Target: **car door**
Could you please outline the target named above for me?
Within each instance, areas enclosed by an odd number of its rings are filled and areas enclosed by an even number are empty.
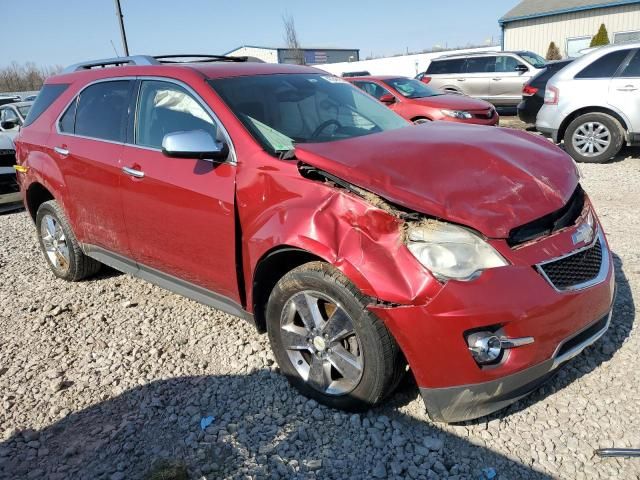
[[[240,301],[238,287],[236,264],[236,218],[234,208],[236,168],[234,154],[230,153],[226,161],[215,162],[190,158],[170,158],[162,153],[163,138],[167,133],[203,130],[215,138],[231,142],[213,113],[193,90],[186,85],[159,79],[140,79],[132,138],[124,150],[122,198],[125,208],[125,220],[131,249],[142,273],[161,276],[174,286],[178,284],[189,290],[198,287],[221,295],[236,302]]]
[[[463,93],[470,96],[486,100],[489,98],[490,82],[495,75],[495,70],[496,56],[480,56],[467,58],[463,71],[465,72],[461,77],[463,80]]]
[[[129,79],[115,79],[100,81],[89,85],[80,92],[69,105],[61,116],[54,131],[51,143],[53,147],[51,155],[63,175],[67,200],[65,205],[80,241],[87,245],[88,251],[102,249],[125,256],[130,254],[128,246],[120,197],[121,167],[120,162],[126,135],[128,112],[134,81]]]
[[[521,100],[523,86],[530,77],[527,73],[531,70],[523,63],[518,61],[515,57],[507,55],[500,55],[496,57],[495,72],[490,81],[489,100],[496,105],[515,105]]]
[[[631,124],[629,129],[631,133],[640,134],[640,50],[635,50],[623,63],[619,74],[610,81],[609,92],[609,103],[617,109],[622,112]]]

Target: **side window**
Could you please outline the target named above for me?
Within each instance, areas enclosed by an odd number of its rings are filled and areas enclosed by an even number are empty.
[[[166,134],[180,131],[203,130],[209,133],[214,139],[218,138],[217,126],[211,117],[191,94],[179,85],[167,82],[150,80],[142,82],[138,100],[135,141],[137,145],[161,149],[163,139]]]
[[[637,50],[622,73],[620,77],[631,78],[640,78],[640,50]]]
[[[578,79],[591,78],[610,78],[614,76],[616,72],[631,50],[629,49],[611,52],[596,60],[581,71],[574,77]]]
[[[432,61],[427,70],[426,74],[457,74],[462,72],[465,61],[464,59],[453,59],[447,60]]]
[[[66,133],[75,133],[75,122],[77,102],[77,96],[69,106],[61,118],[59,124],[59,128],[61,132]]]
[[[484,57],[468,58],[466,62],[466,73],[483,73],[488,72],[492,73],[496,71],[496,57]]]
[[[5,108],[3,111],[3,115],[2,120],[4,121],[8,121],[19,122],[19,118],[16,112],[11,108]]]
[[[372,82],[355,82],[357,86],[370,95],[379,100],[383,95],[391,93],[385,89],[377,84]]]
[[[75,125],[75,134],[93,138],[125,143],[127,118],[130,91],[132,82],[128,80],[98,82],[82,91],[77,101]]]
[[[496,60],[495,67],[495,71],[503,73],[512,72],[516,72],[516,67],[519,65],[524,65],[516,60],[516,59],[510,56],[499,56]]]

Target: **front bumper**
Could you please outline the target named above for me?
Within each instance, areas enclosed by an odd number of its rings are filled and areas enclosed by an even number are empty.
[[[471,282],[448,281],[427,304],[390,307],[373,305],[368,308],[383,320],[401,347],[424,398],[430,415],[437,420],[452,422],[477,418],[502,408],[524,396],[551,376],[558,366],[598,339],[607,330],[603,324],[595,331],[589,330],[600,322],[607,322],[612,308],[615,288],[614,268],[608,245],[598,224],[597,237],[603,247],[599,274],[589,281],[559,290],[538,267],[549,261],[567,258],[593,247],[577,247],[574,238],[578,225],[550,236],[512,249],[501,241],[494,241],[492,246],[512,262],[510,266],[487,270]],[[507,350],[497,365],[479,366],[470,353],[465,337],[471,332],[485,330],[498,331],[503,337],[515,339],[532,337],[535,342]],[[591,211],[588,205],[584,212]]]
[[[0,167],[0,213],[18,209],[22,207],[22,196],[19,190],[19,187],[17,183],[15,172],[12,167]]]
[[[484,416],[506,407],[529,394],[548,380],[556,373],[557,368],[579,354],[587,347],[593,344],[604,335],[610,324],[611,312],[561,343],[552,357],[542,363],[519,372],[493,381],[468,385],[445,388],[420,388],[420,392],[423,398],[428,414],[432,420],[448,423],[466,421]]]

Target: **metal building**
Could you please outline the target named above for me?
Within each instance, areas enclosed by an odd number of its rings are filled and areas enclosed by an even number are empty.
[[[594,0],[523,0],[499,20],[503,33],[503,50],[529,50],[544,56],[548,49],[550,42],[555,42],[564,57],[577,57],[581,50],[589,47],[592,38],[597,32],[601,24],[605,24],[612,43],[640,40],[640,0],[620,0],[616,1]]]
[[[296,59],[301,54],[289,48],[273,47],[265,47],[248,45],[244,45],[225,53],[225,55],[236,56],[250,56],[258,58],[268,63],[301,63]],[[359,49],[318,48],[302,48],[302,53],[305,65],[312,65],[343,62],[353,62],[359,60]]]

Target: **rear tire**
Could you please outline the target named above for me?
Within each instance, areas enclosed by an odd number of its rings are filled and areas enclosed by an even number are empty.
[[[48,264],[55,275],[60,278],[70,281],[78,281],[98,272],[101,267],[100,263],[84,254],[74,234],[62,209],[54,199],[43,203],[38,209],[36,216],[36,224],[38,237],[40,245]]]
[[[301,266],[286,274],[273,289],[267,305],[267,329],[272,349],[282,372],[293,386],[304,395],[330,407],[350,411],[364,411],[379,403],[389,395],[397,385],[405,371],[404,358],[395,340],[381,320],[365,308],[370,303],[343,274],[331,266],[321,262],[312,262]]]
[[[605,163],[618,154],[622,147],[624,140],[624,129],[618,120],[611,116],[603,113],[587,113],[576,118],[568,126],[564,136],[565,149],[577,162],[592,163]]]

